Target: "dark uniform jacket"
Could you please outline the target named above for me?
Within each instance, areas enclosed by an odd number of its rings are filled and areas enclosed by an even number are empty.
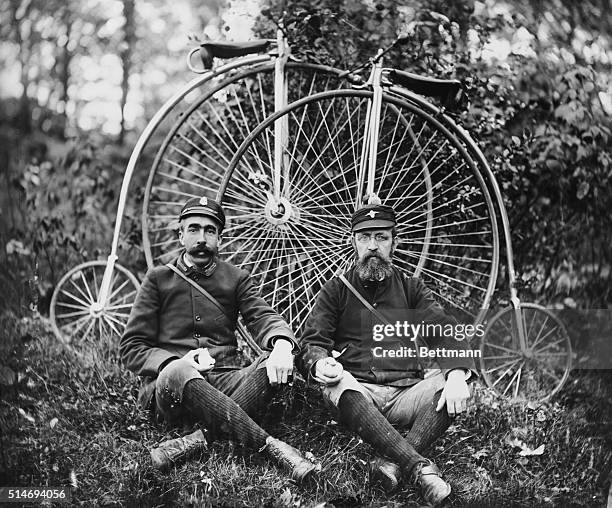
[[[394,386],[409,386],[419,381],[423,375],[418,357],[404,357],[398,358],[382,357],[374,355],[374,348],[397,350],[403,346],[414,349],[414,343],[401,334],[374,341],[373,336],[374,324],[382,324],[357,298],[337,276],[326,283],[318,295],[300,340],[300,352],[296,359],[298,368],[307,379],[316,361],[331,355],[333,350],[342,354],[336,358],[345,369],[361,381]],[[354,267],[346,273],[345,277],[370,304],[390,322],[427,323],[453,326],[457,322],[444,312],[422,280],[415,278],[410,279],[394,266],[392,276],[380,282],[362,284]],[[428,334],[418,337],[418,345],[433,349],[440,348],[466,351],[469,347],[467,340],[460,341],[445,335],[440,336]],[[445,374],[456,367],[476,372],[473,358],[446,358],[436,357],[436,361]]]
[[[283,337],[295,344],[293,333],[287,323],[261,298],[248,273],[226,262],[217,259],[214,267],[205,274],[185,265],[181,254],[173,263],[188,276],[204,288],[227,310],[225,314],[206,297],[166,266],[156,267],[148,271],[137,296],[120,343],[121,359],[129,369],[139,376],[155,378],[161,366],[172,358],[180,358],[190,350],[205,347],[216,361],[214,370],[225,370],[241,368],[235,330],[239,312],[252,336],[264,350],[271,348],[274,337]]]

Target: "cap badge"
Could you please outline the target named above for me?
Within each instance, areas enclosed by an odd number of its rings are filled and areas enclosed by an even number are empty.
[[[199,204],[203,206],[207,206],[208,202],[206,197],[201,197],[199,201]]]
[[[370,216],[371,219],[375,219],[374,218],[378,212],[376,211],[371,210],[371,211],[366,214],[366,215]]]

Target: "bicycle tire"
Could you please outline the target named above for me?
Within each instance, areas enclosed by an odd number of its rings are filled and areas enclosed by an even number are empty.
[[[106,359],[115,358],[118,353],[118,342],[129,317],[129,313],[140,285],[137,278],[126,268],[116,263],[114,269],[107,300],[102,308],[95,312],[94,304],[97,300],[107,261],[90,261],[75,266],[60,279],[53,293],[50,306],[50,319],[54,333],[62,343],[74,345],[81,354],[87,354]]]
[[[350,267],[353,255],[349,242],[350,216],[361,199],[357,190],[365,188],[362,175],[356,174],[359,163],[365,113],[373,92],[347,89],[320,93],[300,100],[268,118],[244,142],[232,160],[217,195],[227,211],[229,223],[222,246],[225,258],[251,271],[258,280],[263,296],[284,315],[296,330],[301,330],[319,287],[336,273]],[[410,101],[384,93],[377,158],[384,168],[376,181],[375,190],[384,203],[394,205],[398,218],[398,234],[403,243],[396,251],[395,264],[408,274],[422,277],[442,304],[464,310],[472,319],[489,304],[496,282],[499,258],[499,241],[495,208],[486,179],[457,136],[433,116]],[[283,115],[287,115],[290,134],[287,176],[283,181],[283,215],[272,217],[272,211],[278,203],[269,204],[271,164],[256,157],[273,138],[272,125]],[[263,186],[244,185],[249,173],[258,173]],[[422,167],[428,168],[433,191],[428,193]],[[428,226],[426,204],[431,201],[434,225]],[[400,133],[397,126],[412,126]],[[421,157],[426,157],[427,164],[423,166]]]
[[[514,399],[526,398],[539,401],[547,401],[560,391],[568,379],[572,361],[572,349],[570,340],[565,327],[558,317],[548,309],[534,303],[521,303],[519,310],[512,307],[504,308],[489,320],[480,343],[481,356],[480,361],[482,376],[486,385],[499,396],[511,394]],[[525,331],[526,349],[522,351],[519,343],[517,325],[517,315],[520,316]]]
[[[183,202],[192,197],[206,196],[211,198],[215,196],[223,173],[243,139],[274,110],[274,96],[269,93],[273,88],[274,62],[268,62],[245,70],[241,69],[206,90],[192,105],[177,118],[157,152],[146,183],[141,215],[143,247],[148,267],[170,261],[180,250],[176,232],[178,226],[177,217]],[[342,81],[337,77],[344,71],[323,65],[287,61],[286,70],[289,103],[317,91],[339,86]]]

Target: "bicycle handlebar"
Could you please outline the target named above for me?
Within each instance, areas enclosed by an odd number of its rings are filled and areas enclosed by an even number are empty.
[[[423,96],[436,98],[440,100],[445,108],[456,111],[467,106],[468,98],[461,80],[445,80],[426,77],[400,70],[391,69],[387,71],[387,76],[392,83],[397,84]]]
[[[275,43],[275,40],[267,39],[260,39],[246,42],[225,42],[207,41],[194,48],[189,52],[187,60],[189,69],[193,72],[202,74],[213,67],[213,59],[216,58],[228,59],[267,51],[271,44]],[[196,67],[192,62],[192,56],[198,52],[202,63],[202,68]]]

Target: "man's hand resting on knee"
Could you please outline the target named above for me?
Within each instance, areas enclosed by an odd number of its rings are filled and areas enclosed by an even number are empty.
[[[340,382],[343,374],[343,366],[332,357],[328,357],[319,360],[315,363],[313,376],[315,380],[327,386],[332,386]]]
[[[273,386],[280,384],[284,384],[288,382],[293,373],[293,367],[294,361],[292,353],[293,347],[290,341],[280,338],[275,341],[273,349],[266,361],[266,366],[269,383]]]
[[[466,372],[462,369],[455,369],[449,372],[445,385],[435,411],[441,411],[446,403],[447,411],[450,417],[461,413],[467,409],[468,401],[471,395],[466,379]]]

